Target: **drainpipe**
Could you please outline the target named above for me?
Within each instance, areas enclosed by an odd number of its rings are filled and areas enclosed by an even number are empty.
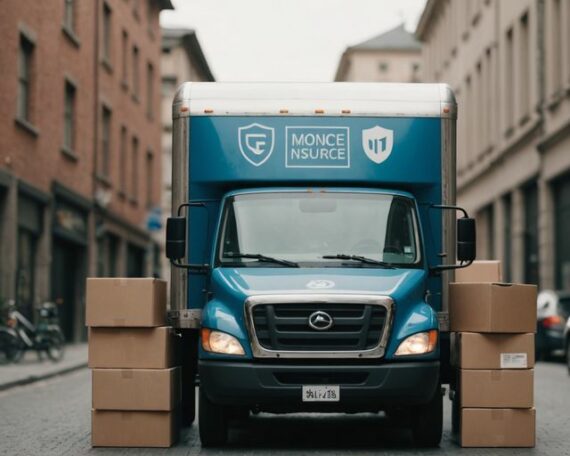
[[[99,20],[101,4],[100,0],[95,0],[95,9],[94,20],[95,24],[94,33],[94,62],[93,75],[94,79],[93,94],[94,94],[93,105],[94,118],[93,123],[93,158],[92,181],[92,201],[95,201],[97,186],[98,158],[98,136],[99,114],[99,45],[100,38],[99,35]],[[95,274],[96,270],[95,254],[96,244],[95,225],[96,227],[95,214],[96,207],[93,204],[93,209],[90,215],[89,219],[87,259],[87,263],[88,275]]]

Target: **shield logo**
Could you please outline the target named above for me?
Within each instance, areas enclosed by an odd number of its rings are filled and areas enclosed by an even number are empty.
[[[255,166],[259,166],[268,160],[274,148],[274,143],[275,135],[274,128],[269,127],[256,123],[238,128],[238,139],[240,152],[248,162]]]
[[[369,129],[364,129],[362,132],[362,145],[365,153],[370,160],[377,164],[381,163],[388,159],[392,151],[393,145],[393,130],[387,129],[377,125]]]

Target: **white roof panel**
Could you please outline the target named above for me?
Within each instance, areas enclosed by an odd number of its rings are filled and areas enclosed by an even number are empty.
[[[174,117],[193,115],[312,115],[337,116],[342,115],[428,117],[451,117],[455,115],[456,105],[453,93],[447,84],[389,83],[350,83],[346,82],[314,83],[196,83],[187,82],[180,86],[174,99],[173,110]]]

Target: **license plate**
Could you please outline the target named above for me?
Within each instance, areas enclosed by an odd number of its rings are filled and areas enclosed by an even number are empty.
[[[338,402],[340,399],[340,387],[337,385],[302,385],[302,402]]]

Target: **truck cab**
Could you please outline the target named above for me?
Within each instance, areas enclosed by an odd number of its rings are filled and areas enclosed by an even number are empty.
[[[195,372],[199,372],[199,403],[200,437],[204,446],[224,445],[230,420],[254,412],[379,412],[406,414],[416,442],[422,446],[436,446],[442,437],[442,383],[447,381],[449,350],[447,331],[447,286],[455,269],[474,260],[474,222],[455,203],[455,129],[456,105],[450,88],[436,84],[255,84],[187,83],[179,88],[173,106],[173,215],[167,225],[167,254],[172,264],[170,321],[181,331],[185,361],[186,415],[193,421]],[[465,215],[456,221],[457,209]]]

